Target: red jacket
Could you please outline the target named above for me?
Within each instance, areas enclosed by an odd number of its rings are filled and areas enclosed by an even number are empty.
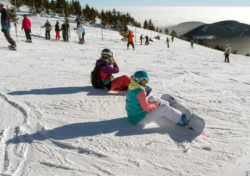
[[[132,32],[131,31],[128,35],[128,42],[133,42],[133,38],[134,36]]]
[[[22,22],[22,29],[31,29],[31,25],[30,20],[26,17],[25,16]]]

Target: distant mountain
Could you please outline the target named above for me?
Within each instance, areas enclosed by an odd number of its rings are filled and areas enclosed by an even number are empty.
[[[190,35],[197,39],[218,39],[234,37],[239,37],[250,36],[250,25],[245,24],[237,22],[238,21],[220,21],[222,22],[218,22],[211,24],[205,24],[194,29],[181,36],[184,38],[185,38]]]
[[[171,32],[171,31],[175,30],[178,35],[179,36],[180,36],[196,28],[205,24],[206,23],[191,21],[190,22],[186,22],[178,24],[178,25],[167,27],[169,31],[170,34]]]

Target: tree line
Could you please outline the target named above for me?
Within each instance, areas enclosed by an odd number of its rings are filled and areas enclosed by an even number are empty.
[[[138,22],[128,13],[125,14],[115,10],[116,9],[104,11],[99,12],[94,8],[87,5],[83,8],[78,0],[71,0],[70,2],[66,0],[10,0],[11,4],[19,9],[23,5],[28,6],[29,10],[35,14],[39,13],[43,11],[49,14],[53,14],[51,13],[62,15],[62,13],[65,17],[69,17],[75,14],[77,22],[87,22],[91,24],[96,24],[96,18],[100,18],[102,27],[114,29],[119,31],[121,35],[125,35],[128,31],[127,25],[129,25],[141,28],[142,25]],[[145,20],[144,24],[143,24],[143,28],[158,32],[163,32],[157,27],[155,27],[151,19],[149,20]]]

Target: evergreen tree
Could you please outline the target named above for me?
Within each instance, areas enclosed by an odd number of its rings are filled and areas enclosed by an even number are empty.
[[[63,6],[65,2],[64,0],[56,0],[55,5],[55,12],[59,14],[62,14],[64,11],[64,7]]]
[[[92,24],[92,25],[96,23],[96,20],[97,14],[96,10],[92,7],[90,10],[90,15],[89,13],[90,17],[90,24]]]
[[[177,32],[176,34],[175,30],[173,30],[170,35],[176,37],[178,37]]]
[[[55,12],[56,10],[55,1],[53,0],[51,0],[50,4],[50,8],[52,12]]]
[[[188,41],[192,41],[193,40],[193,36],[192,35],[188,35],[186,39]]]
[[[50,7],[51,9],[50,4],[48,0],[43,0],[42,3],[43,7],[46,11],[46,13],[49,13]]]
[[[72,0],[70,4],[70,8],[73,15],[81,15],[82,11],[81,10],[81,6],[79,2],[80,1],[75,0],[77,1]]]
[[[105,16],[106,18],[104,11],[105,10],[102,10],[100,16],[100,18],[102,26],[106,26],[107,22],[106,23],[106,19]]]
[[[148,29],[149,25],[148,27],[148,23],[146,19],[144,22],[143,28],[146,29]]]
[[[12,5],[16,7],[18,10],[23,4],[23,0],[12,0],[10,1]]]
[[[168,35],[169,33],[169,31],[167,27],[165,30],[165,34]]]
[[[149,30],[153,30],[154,27],[153,26],[151,19],[150,19],[148,23],[148,28]]]
[[[121,36],[126,37],[126,36],[128,32],[128,28],[125,20],[124,22],[123,20],[122,25],[119,32]]]

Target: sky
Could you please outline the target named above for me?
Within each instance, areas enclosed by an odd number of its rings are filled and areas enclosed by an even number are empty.
[[[100,6],[250,6],[250,0],[124,0],[79,0],[83,5],[87,3],[87,4],[95,7]]]
[[[95,8],[100,11],[101,9],[107,10],[111,10],[115,8],[117,10],[124,13],[129,13],[138,21],[142,23],[146,20],[151,19],[156,26],[161,27],[176,25],[183,22],[192,21],[198,21],[206,23],[212,23],[225,20],[235,20],[243,23],[250,24],[249,15],[250,17],[250,0],[124,0],[126,1],[118,0],[79,0],[84,7],[86,3],[90,6]]]

